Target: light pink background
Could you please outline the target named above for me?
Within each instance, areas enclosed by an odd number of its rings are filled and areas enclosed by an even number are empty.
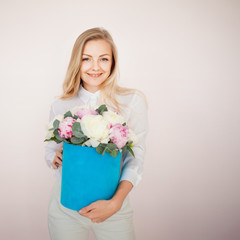
[[[1,156],[0,179],[1,184],[0,225],[0,238],[6,240],[20,239],[31,240],[49,239],[47,221],[47,211],[50,192],[55,180],[44,159],[44,149],[45,125],[48,121],[50,105],[56,95],[61,94],[61,87],[75,39],[82,32],[91,27],[102,26],[111,32],[119,51],[120,61],[121,85],[138,88],[146,93],[149,103],[150,130],[147,141],[147,150],[143,180],[137,188],[131,192],[132,205],[135,211],[134,220],[138,240],[240,240],[240,183],[239,179],[240,159],[240,121],[239,44],[240,14],[239,1],[176,1],[147,0],[121,1],[94,0],[90,1],[50,1],[45,0],[39,1],[16,0],[0,2],[0,23],[1,33],[0,44],[1,86],[0,90],[1,106]]]

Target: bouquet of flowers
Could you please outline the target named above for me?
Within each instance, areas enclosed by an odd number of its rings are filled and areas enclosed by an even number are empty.
[[[134,156],[132,147],[137,143],[138,139],[134,132],[129,128],[121,115],[115,111],[108,110],[106,105],[102,105],[95,109],[88,105],[74,107],[63,115],[58,115],[48,124],[47,128],[48,132],[45,141],[55,141],[57,144],[63,142],[62,177],[61,182],[61,204],[70,209],[79,211],[82,208],[95,201],[102,199],[110,199],[114,194],[117,188],[120,178],[121,160],[122,154],[128,150]]]
[[[118,112],[109,110],[107,109],[106,105],[102,105],[95,109],[88,105],[74,107],[63,115],[58,115],[48,124],[47,128],[48,132],[45,141],[54,141],[57,143],[65,142],[70,144],[83,146],[94,147],[98,153],[104,155],[106,151],[113,157],[117,156],[119,152],[124,153],[128,150],[134,156],[132,148],[138,141],[137,137],[131,129],[126,124],[122,116]]]

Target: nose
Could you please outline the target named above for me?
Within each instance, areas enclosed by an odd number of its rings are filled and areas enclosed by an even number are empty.
[[[92,69],[97,70],[101,69],[100,68],[98,60],[97,61],[93,60],[92,63],[93,61]]]

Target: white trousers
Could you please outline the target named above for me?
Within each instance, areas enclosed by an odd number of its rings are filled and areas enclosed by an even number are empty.
[[[82,216],[76,211],[66,208],[60,203],[61,181],[57,180],[52,190],[48,207],[48,223],[49,233],[52,240],[88,240],[89,235],[89,231],[92,230],[97,240],[135,240],[135,237],[133,221],[133,210],[130,204],[130,200],[129,196],[126,197],[120,210],[116,213],[107,219],[103,222],[99,223],[93,223],[89,218]]]

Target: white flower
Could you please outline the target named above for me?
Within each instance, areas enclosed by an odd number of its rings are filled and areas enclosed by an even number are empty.
[[[90,140],[91,139],[88,140],[81,145],[84,146],[91,147],[92,146]]]
[[[113,125],[118,123],[123,124],[124,122],[124,118],[122,116],[115,112],[110,110],[106,111],[104,111],[102,115],[105,120],[106,120]]]
[[[48,131],[46,135],[45,139],[50,139],[53,135],[53,130],[49,131]]]
[[[109,132],[109,123],[100,115],[86,115],[82,117],[81,122],[81,127],[84,134],[85,135],[91,139],[89,141],[85,143],[86,145],[90,144],[94,147],[96,147],[100,144],[98,143],[108,143],[109,139],[110,139]]]
[[[64,119],[64,115],[60,114],[59,114],[57,115],[56,115],[52,121],[48,124],[46,125],[47,133],[45,138],[48,139],[50,139],[51,138],[53,134],[53,130],[48,130],[53,128],[53,123],[55,120],[59,120],[60,122]]]
[[[92,146],[93,147],[97,147],[98,146],[100,142],[93,139],[90,139],[88,140],[81,145],[91,147]],[[107,138],[100,143],[106,143],[107,144],[109,140]]]
[[[133,141],[132,146],[133,144],[133,146],[137,144],[138,140],[138,138],[134,132],[132,131],[134,130],[129,129],[130,136],[129,137],[129,141]]]

